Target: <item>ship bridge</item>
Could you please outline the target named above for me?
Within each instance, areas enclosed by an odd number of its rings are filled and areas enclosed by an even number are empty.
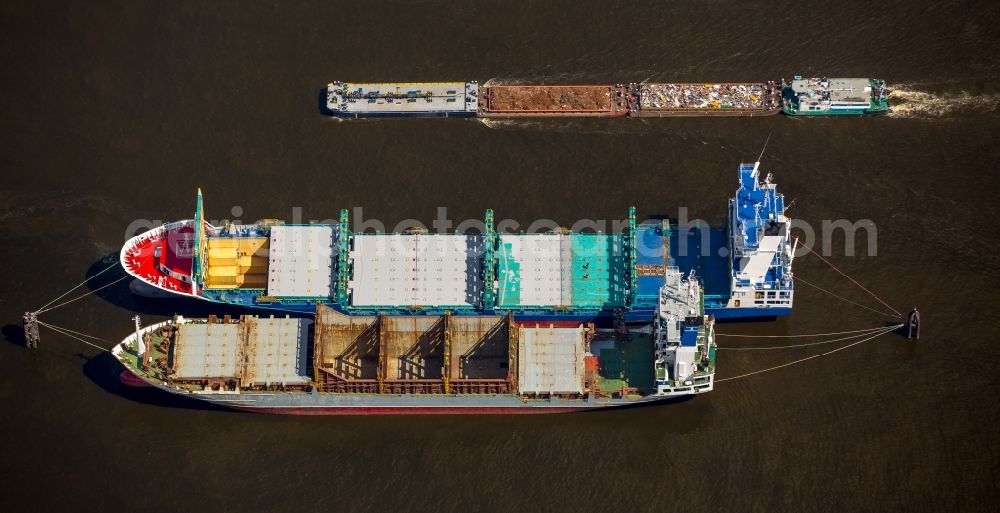
[[[732,288],[731,307],[779,308],[790,308],[792,303],[792,285],[791,267],[793,252],[789,229],[790,221],[785,215],[785,201],[768,174],[761,182],[759,175],[759,162],[752,164],[740,164],[740,186],[735,197],[731,200],[729,217],[731,245],[733,251],[731,272]]]

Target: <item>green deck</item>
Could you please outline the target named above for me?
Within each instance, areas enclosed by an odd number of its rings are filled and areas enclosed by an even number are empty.
[[[150,377],[157,377],[158,372],[153,369],[140,369],[135,343],[134,342],[121,352],[122,359],[132,373],[141,374]],[[147,351],[150,355],[149,361],[153,362],[164,357],[169,358],[168,354],[163,353],[155,347],[168,339],[157,333],[153,333],[149,335],[150,339],[146,346]]]
[[[621,392],[623,388],[637,388],[641,394],[647,394],[653,391],[654,377],[654,356],[652,335],[635,333],[628,335],[627,339],[614,335],[612,348],[602,348],[597,355],[600,361],[600,365],[598,377],[598,387],[605,393]],[[608,341],[606,337],[600,341]]]
[[[584,309],[603,309],[624,305],[626,301],[626,256],[623,248],[624,238],[619,235],[591,234],[579,234],[575,233],[570,235],[570,267],[568,271],[571,282],[571,304],[563,306]],[[521,264],[513,258],[511,244],[502,242],[498,251],[499,285],[498,305],[503,308],[516,308],[522,305],[522,281]]]

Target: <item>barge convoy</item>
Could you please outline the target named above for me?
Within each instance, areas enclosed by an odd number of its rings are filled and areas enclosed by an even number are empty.
[[[781,113],[792,116],[805,115],[860,115],[888,112],[887,90],[884,81],[872,79],[852,79],[804,78],[797,76],[792,82],[726,83],[645,83],[569,85],[519,84],[480,84],[476,81],[464,82],[366,83],[332,82],[326,88],[325,114],[343,118],[409,117],[471,117],[494,118],[531,117],[661,117],[696,116],[763,116]]]

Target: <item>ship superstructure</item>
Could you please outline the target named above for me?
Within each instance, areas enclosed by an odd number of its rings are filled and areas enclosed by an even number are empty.
[[[701,290],[697,280],[673,268],[664,269],[664,291],[660,296],[652,329],[642,331],[598,330],[593,323],[517,321],[513,315],[369,316],[348,315],[318,304],[312,318],[260,317],[189,319],[179,317],[143,328],[136,317],[136,331],[112,349],[112,353],[136,378],[165,391],[237,409],[287,414],[446,413],[552,413],[650,403],[712,391],[715,366],[714,320],[700,312]]]
[[[780,315],[790,313],[793,301],[793,281],[791,269],[795,248],[790,232],[790,221],[785,215],[784,196],[779,193],[769,174],[761,181],[759,163],[740,165],[740,186],[735,197],[730,200],[729,211],[729,248],[731,252],[729,275],[730,284],[730,297],[725,300],[724,310],[751,308]],[[721,307],[723,302],[716,299],[712,305]]]
[[[605,326],[618,320],[646,323],[657,307],[666,267],[677,267],[683,272],[694,270],[705,283],[707,312],[721,318],[785,315],[792,309],[791,256],[783,199],[769,180],[759,181],[757,164],[740,166],[740,187],[730,204],[728,236],[713,228],[705,244],[685,244],[697,231],[675,231],[667,219],[637,223],[634,209],[630,209],[622,233],[574,233],[562,228],[543,233],[508,233],[495,230],[493,211],[486,211],[479,233],[428,233],[422,229],[396,233],[352,233],[348,211],[342,210],[339,223],[294,225],[268,220],[249,225],[224,222],[218,227],[205,221],[200,190],[194,219],[171,223],[132,238],[120,253],[122,265],[131,275],[160,290],[214,302],[288,311],[312,311],[318,302],[348,315],[500,315],[513,314],[518,320],[596,322]]]
[[[671,267],[667,271],[660,293],[654,323],[655,364],[657,393],[670,394],[698,387],[712,388],[712,377],[714,373],[715,350],[714,335],[714,316],[706,316],[702,288],[692,270],[686,277],[675,267]]]

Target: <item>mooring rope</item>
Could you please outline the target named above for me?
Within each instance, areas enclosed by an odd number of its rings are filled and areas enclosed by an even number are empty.
[[[97,277],[119,264],[119,262],[117,261],[115,262],[99,272],[87,278],[75,286],[65,292],[48,303],[39,308],[34,311],[37,312],[45,311],[45,309],[54,303],[85,284],[92,279]]]
[[[884,326],[879,326],[879,327],[856,330],[836,332],[809,334],[787,335],[758,335],[730,334],[716,333],[716,337],[729,337],[752,338],[797,338],[808,337],[829,336],[847,334],[873,332],[884,328]]]
[[[124,276],[116,280],[84,294],[75,298],[58,304],[54,306],[37,311],[36,314],[40,314],[55,309],[83,298],[95,293],[101,290],[117,283],[129,277],[128,276]]]
[[[731,377],[724,378],[715,380],[716,383],[734,380],[772,371],[787,367],[832,354],[858,345],[865,342],[872,340],[899,327],[897,326],[891,326],[879,331],[874,334],[862,339],[833,350],[803,358],[790,362],[772,367]]]
[[[885,332],[893,330],[903,326],[903,324],[899,324],[893,326],[876,328],[859,334],[858,333],[845,337],[828,340],[791,345],[760,347],[717,347],[718,350],[743,351],[764,350],[775,350],[797,348],[814,346],[832,343],[859,338],[878,332]]]
[[[881,311],[843,297],[809,282],[795,275],[794,279],[841,300],[854,305],[878,314],[893,317],[899,317],[898,315],[887,312]]]
[[[60,326],[53,325],[48,323],[44,323],[40,321],[39,323],[50,327],[58,329],[81,336],[85,337],[102,342],[107,342],[107,341],[99,337],[76,331]]]
[[[110,352],[110,349],[94,344],[74,335],[68,330],[44,322],[38,321],[38,325],[44,326],[56,332],[77,340],[85,344],[100,350]],[[84,335],[106,343],[107,341],[88,335]]]
[[[902,319],[903,315],[882,299],[860,283],[839,269],[820,254],[814,251],[806,245],[801,246],[825,263],[834,270],[852,282],[870,295],[894,313],[898,317]]]

